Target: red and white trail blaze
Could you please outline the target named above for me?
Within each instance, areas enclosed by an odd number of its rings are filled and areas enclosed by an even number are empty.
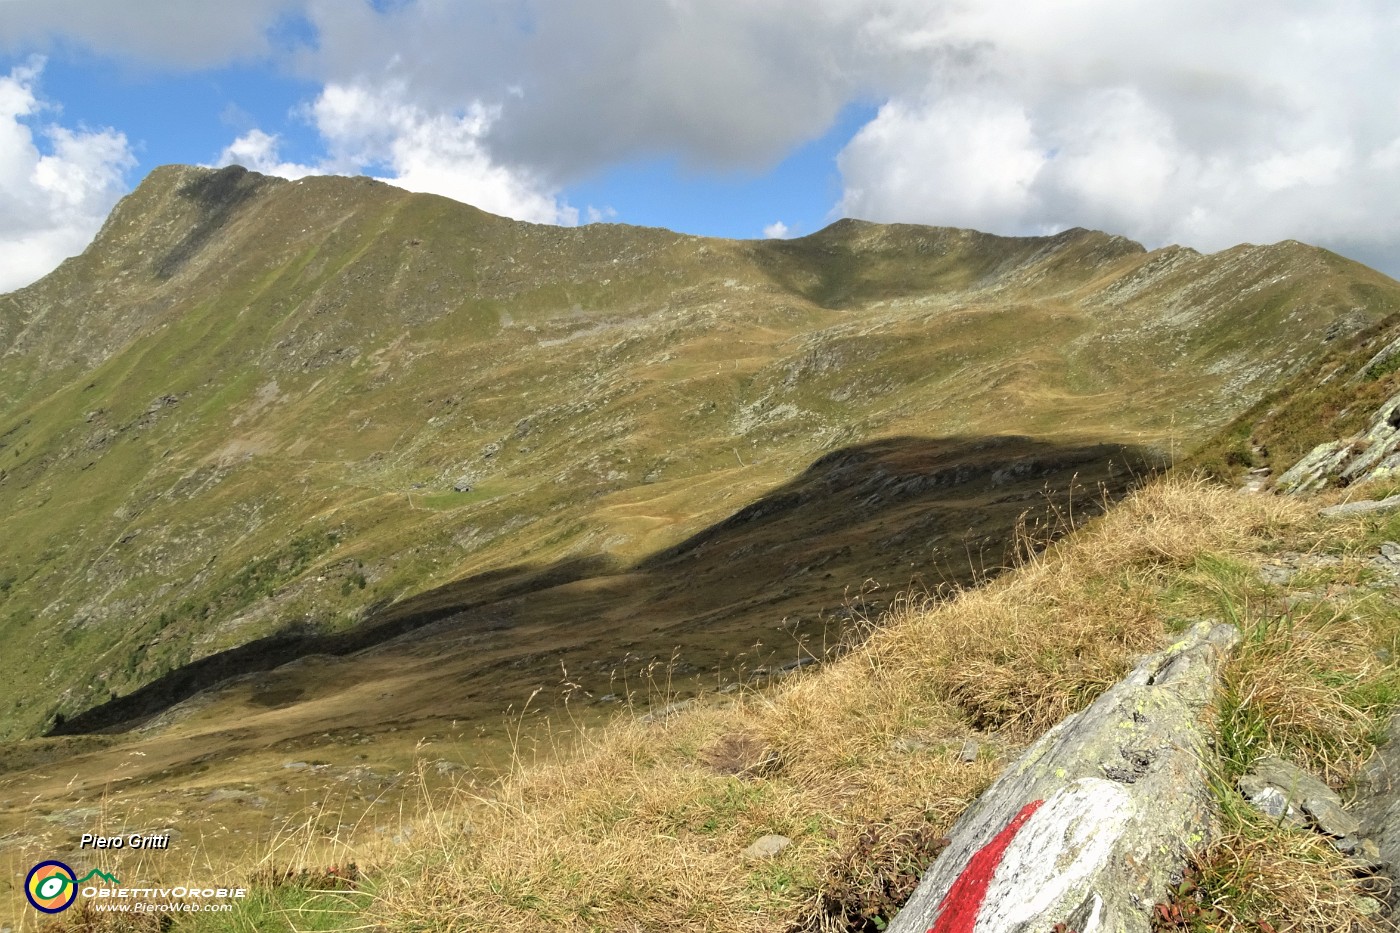
[[[1087,777],[1065,787],[1046,800],[1027,803],[999,833],[973,855],[939,904],[937,918],[927,933],[999,933],[1016,928],[1052,909],[1065,910],[1088,904],[1088,915],[1079,922],[1079,933],[1097,933],[1101,925],[1102,899],[1092,891],[1080,893],[1075,889],[1103,867],[1126,828],[1135,806],[1121,784]]]
[[[967,866],[954,882],[940,905],[938,919],[927,933],[972,933],[980,908],[984,902],[995,871],[1018,832],[1045,801],[1039,800],[1027,804],[990,842],[972,856]]]

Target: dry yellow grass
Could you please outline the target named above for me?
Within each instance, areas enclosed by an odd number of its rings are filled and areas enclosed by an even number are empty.
[[[371,868],[363,901],[310,893],[269,900],[250,928],[273,917],[289,929],[652,931],[759,931],[813,933],[873,929],[897,907],[938,850],[939,837],[1023,744],[1092,700],[1171,630],[1199,616],[1225,617],[1243,628],[1246,641],[1227,668],[1219,713],[1219,786],[1226,831],[1195,857],[1194,931],[1380,930],[1347,863],[1316,835],[1272,826],[1248,809],[1233,791],[1232,778],[1260,754],[1283,754],[1341,785],[1367,755],[1396,690],[1396,669],[1381,649],[1397,640],[1396,611],[1358,588],[1350,601],[1328,598],[1286,606],[1256,572],[1262,553],[1372,548],[1366,524],[1319,525],[1310,502],[1251,496],[1177,477],[1153,483],[1110,512],[1040,552],[1024,546],[1019,567],[975,589],[929,598],[904,598],[839,659],[774,689],[711,697],[680,714],[649,724],[629,715],[599,730],[572,723],[550,755],[520,764],[494,788],[464,782],[455,792],[423,795],[404,815],[401,837],[365,849],[353,827],[324,810],[278,839],[252,873],[353,861]],[[775,858],[747,858],[745,847],[772,832],[794,840]],[[1360,580],[1359,557],[1327,565],[1336,580]],[[1330,595],[1336,582],[1315,572],[1307,585]],[[959,754],[968,738],[978,742],[978,760],[964,763]]]
[[[1201,887],[1218,894],[1212,900],[1213,911],[1199,926],[1203,933],[1258,933],[1269,930],[1285,933],[1365,933],[1395,929],[1388,922],[1361,907],[1366,902],[1349,863],[1318,834],[1279,827],[1251,812],[1241,811],[1226,817],[1233,827],[1200,856]]]
[[[1311,502],[1251,496],[1177,477],[1150,484],[1119,506],[1039,553],[1026,546],[1018,567],[976,589],[902,601],[839,659],[774,689],[715,696],[671,718],[649,724],[629,715],[599,730],[572,723],[550,755],[520,764],[494,788],[465,782],[451,794],[424,794],[405,815],[401,841],[364,848],[351,827],[322,811],[277,841],[254,871],[352,861],[372,865],[361,901],[306,892],[244,918],[249,929],[274,916],[288,929],[652,931],[760,931],[810,933],[873,929],[894,910],[938,851],[939,837],[1023,744],[1092,700],[1171,630],[1203,615],[1227,618],[1245,631],[1245,642],[1227,669],[1219,712],[1219,790],[1226,831],[1196,856],[1191,929],[1197,933],[1306,930],[1380,932],[1384,924],[1366,912],[1365,890],[1340,855],[1313,834],[1274,827],[1247,808],[1232,789],[1233,778],[1258,754],[1283,754],[1341,785],[1368,755],[1397,689],[1396,669],[1383,650],[1400,638],[1395,607],[1358,587],[1349,598],[1285,603],[1256,573],[1261,555],[1281,551],[1356,551],[1306,584],[1330,595],[1338,580],[1355,582],[1378,530],[1365,523],[1319,525]],[[747,858],[743,849],[771,832],[794,840],[777,858]],[[980,746],[976,762],[963,762],[959,754],[970,737]]]
[[[945,830],[1020,745],[1098,695],[1165,635],[1164,594],[1205,555],[1238,557],[1306,524],[1302,506],[1274,498],[1249,498],[1197,482],[1175,479],[1151,484],[1115,510],[986,586],[937,601],[905,600],[841,660],[769,693],[720,698],[660,724],[621,720],[551,762],[520,769],[493,792],[453,802],[422,823],[411,854],[386,867],[369,912],[371,921],[396,929],[495,930],[548,926],[558,930],[846,930],[831,901],[833,888],[866,900],[850,909],[880,910],[880,893],[919,873],[926,862],[904,864],[887,839],[925,840]],[[772,860],[745,859],[743,848],[768,832],[788,835],[794,844]],[[977,737],[983,754],[971,765],[957,756],[968,737]],[[741,751],[762,764],[752,769],[725,765]]]

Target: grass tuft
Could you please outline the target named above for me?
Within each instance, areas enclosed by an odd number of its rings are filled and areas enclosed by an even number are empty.
[[[1385,892],[1377,888],[1378,878],[1359,879],[1354,866],[1316,832],[1280,826],[1246,805],[1231,788],[1221,788],[1224,831],[1196,860],[1193,875],[1196,887],[1189,895],[1201,912],[1188,911],[1198,922],[1182,928],[1207,933],[1285,933],[1299,930],[1320,933],[1371,933],[1395,928],[1375,913]]]

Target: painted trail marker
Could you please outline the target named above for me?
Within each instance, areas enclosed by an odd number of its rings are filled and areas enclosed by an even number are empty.
[[[1086,709],[1064,720],[1034,743],[960,818],[950,833],[950,845],[927,872],[918,889],[890,925],[890,933],[1047,933],[1059,922],[1080,933],[1148,932],[1153,904],[1165,898],[1168,886],[1179,878],[1188,851],[1206,841],[1212,829],[1212,809],[1203,763],[1204,737],[1199,720],[1214,691],[1221,661],[1240,637],[1232,626],[1201,623],[1170,647],[1141,661],[1131,674]]]

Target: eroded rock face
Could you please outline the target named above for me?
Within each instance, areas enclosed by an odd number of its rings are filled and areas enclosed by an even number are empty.
[[[1188,851],[1201,845],[1212,831],[1212,805],[1203,764],[1206,743],[1199,719],[1214,690],[1221,660],[1240,638],[1233,626],[1201,623],[1170,647],[1143,660],[1132,673],[1086,709],[1070,717],[1040,738],[963,814],[950,833],[950,845],[928,871],[918,889],[891,924],[890,933],[1007,933],[1053,929],[1058,922],[1080,932],[1149,930],[1151,908],[1180,877]]]

